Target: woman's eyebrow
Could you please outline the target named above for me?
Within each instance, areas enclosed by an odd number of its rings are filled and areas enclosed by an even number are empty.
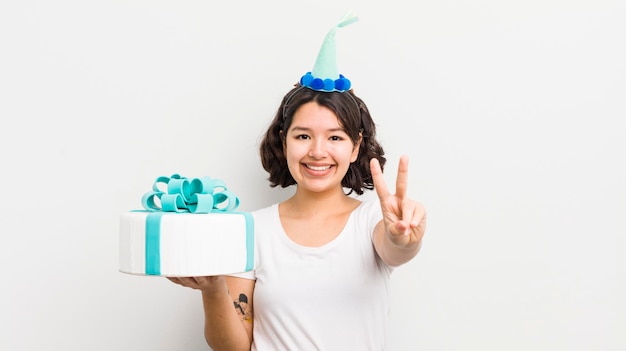
[[[293,131],[310,131],[313,129],[306,127],[295,126],[290,129]],[[328,129],[325,131],[332,132],[346,132],[344,128],[338,127],[334,128]]]

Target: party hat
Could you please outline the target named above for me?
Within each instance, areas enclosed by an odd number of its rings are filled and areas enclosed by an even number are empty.
[[[344,27],[358,21],[358,17],[354,14],[349,12],[340,19],[340,20],[327,34],[319,52],[312,71],[306,73],[300,80],[300,84],[312,90],[330,92],[334,91],[343,92],[349,90],[351,87],[351,81],[338,72],[336,57],[336,43],[335,36],[337,29]]]

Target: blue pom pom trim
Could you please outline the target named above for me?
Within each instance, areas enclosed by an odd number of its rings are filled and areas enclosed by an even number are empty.
[[[315,77],[310,73],[312,72],[308,72],[300,78],[300,83],[301,85],[313,90],[318,91],[331,92],[335,91],[340,92],[344,92],[350,90],[351,86],[351,81],[340,74],[338,79],[334,80],[327,78],[328,79],[323,79]]]

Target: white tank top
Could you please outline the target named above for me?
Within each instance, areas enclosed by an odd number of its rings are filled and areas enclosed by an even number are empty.
[[[332,241],[320,247],[307,247],[296,244],[284,232],[279,217],[277,204],[253,212],[255,221],[257,269],[253,273],[256,280],[253,302],[254,314],[254,338],[252,350],[262,351],[357,350],[384,350],[389,307],[389,282],[392,269],[379,258],[373,246],[372,236],[375,225],[383,218],[379,203],[373,200],[361,203],[351,214],[342,232]]]

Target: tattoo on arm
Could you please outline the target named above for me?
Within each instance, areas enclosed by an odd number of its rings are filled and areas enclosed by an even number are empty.
[[[246,295],[244,294],[240,294],[238,298],[233,301],[234,302],[234,306],[238,314],[242,320],[247,321],[252,321],[252,318],[248,303],[248,299]]]

